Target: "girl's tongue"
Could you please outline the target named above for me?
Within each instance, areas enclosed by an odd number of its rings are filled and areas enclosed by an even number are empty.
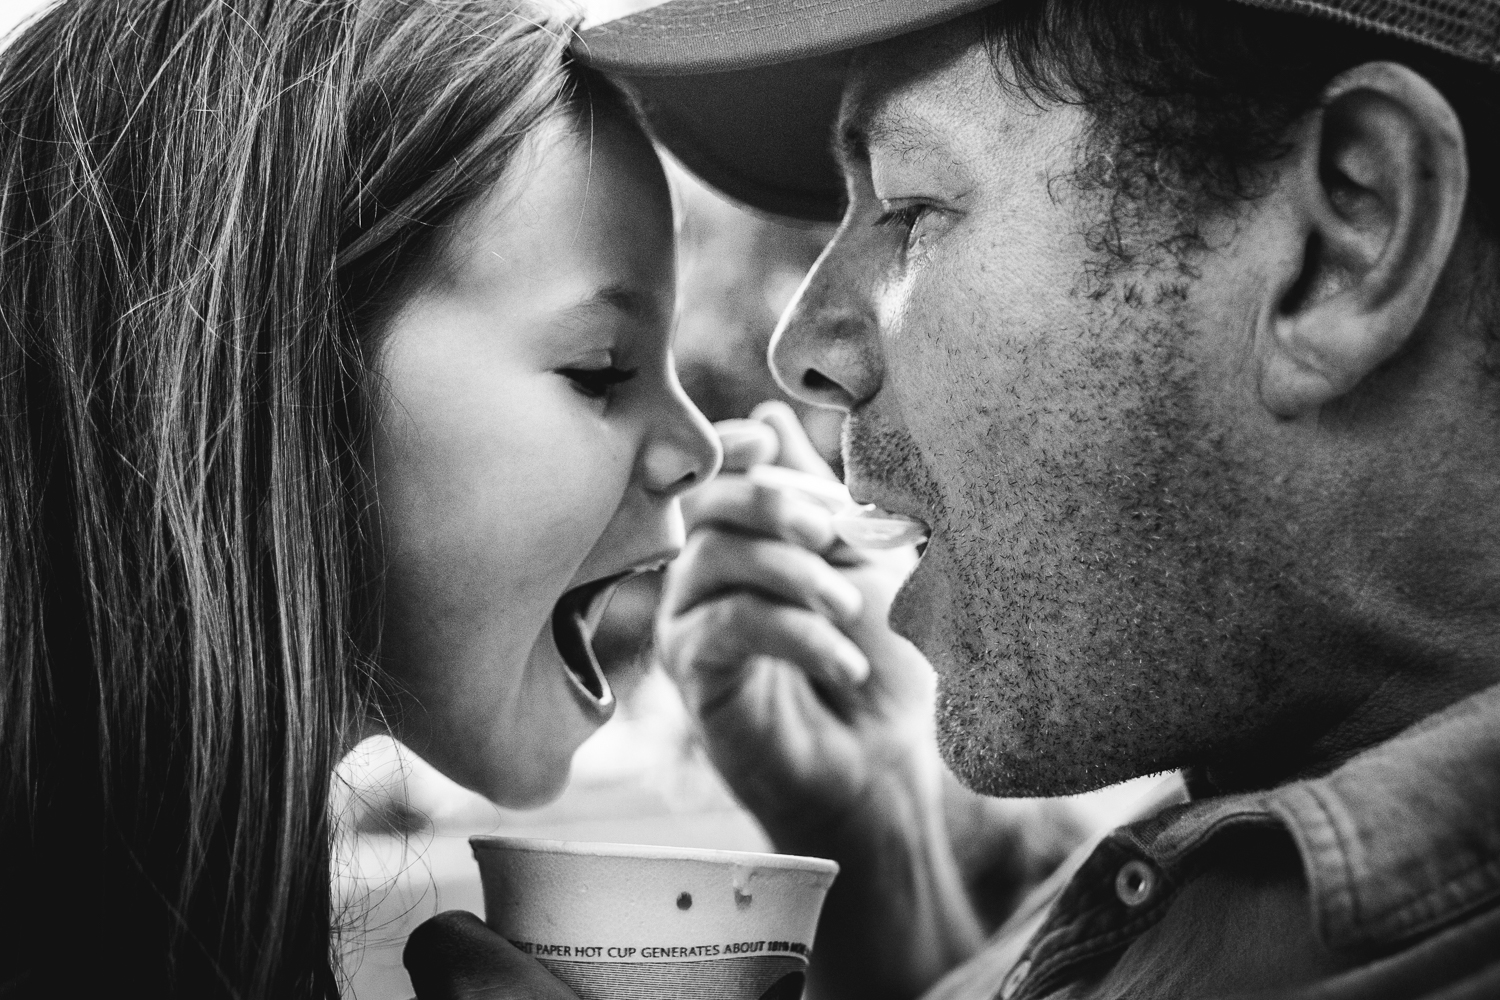
[[[578,688],[602,710],[612,707],[614,698],[608,682],[592,648],[592,637],[618,585],[632,574],[624,572],[585,584],[568,591],[559,599],[552,617],[553,636],[559,652]]]

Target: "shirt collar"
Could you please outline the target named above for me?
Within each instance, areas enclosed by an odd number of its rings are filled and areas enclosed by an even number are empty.
[[[1268,791],[1225,796],[1170,809],[1128,829],[1128,838],[1166,867],[1177,868],[1223,829],[1251,824],[1284,826],[1300,849],[1317,935],[1331,949],[1383,952],[1435,930],[1500,898],[1500,685],[1452,705],[1320,777],[1296,781]]]
[[[1325,776],[1284,786],[1267,795],[1270,811],[1283,820],[1299,846],[1312,896],[1316,929],[1330,947],[1378,949],[1427,933],[1500,896],[1500,685],[1458,703],[1364,753]]]

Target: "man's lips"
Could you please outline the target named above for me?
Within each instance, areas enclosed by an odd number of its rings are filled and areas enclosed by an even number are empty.
[[[931,514],[908,493],[879,481],[859,476],[851,476],[848,481],[849,492],[855,504],[871,506],[883,512],[901,517],[908,518],[931,525]]]
[[[631,577],[660,569],[664,563],[658,562],[630,568],[584,583],[565,592],[556,604],[552,617],[552,629],[554,641],[582,706],[602,722],[611,716],[615,706],[614,694],[592,648],[593,637],[616,590]]]

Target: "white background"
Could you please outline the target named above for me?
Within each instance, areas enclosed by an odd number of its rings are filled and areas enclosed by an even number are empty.
[[[47,0],[0,0],[0,35],[6,34],[24,19],[46,5]]]

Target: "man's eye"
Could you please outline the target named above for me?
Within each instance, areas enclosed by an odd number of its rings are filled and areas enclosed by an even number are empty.
[[[589,398],[596,399],[605,397],[613,386],[627,382],[637,375],[636,370],[627,370],[612,366],[597,368],[568,368],[558,369],[558,373],[572,381],[576,389]]]
[[[898,229],[903,233],[905,246],[909,251],[915,243],[915,231],[917,226],[930,212],[929,205],[913,204],[897,208],[889,209],[881,214],[875,221],[878,226]]]

